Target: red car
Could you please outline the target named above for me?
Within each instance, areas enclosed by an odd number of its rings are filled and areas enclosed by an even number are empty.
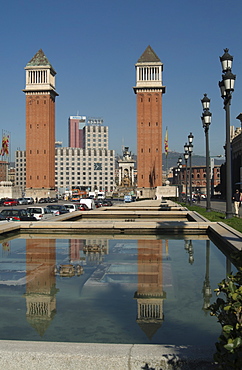
[[[19,204],[17,200],[18,199],[6,199],[3,203],[4,206],[15,206]]]
[[[88,206],[87,205],[83,203],[78,203],[80,204],[76,204],[78,209],[78,210],[83,211],[89,210]]]

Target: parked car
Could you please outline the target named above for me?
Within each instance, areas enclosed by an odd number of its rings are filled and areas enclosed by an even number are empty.
[[[18,198],[17,201],[18,199],[18,204],[21,205],[27,205],[28,203],[27,199],[25,198]]]
[[[58,203],[58,199],[56,198],[47,198],[48,202],[51,203]]]
[[[39,204],[43,203],[47,203],[47,201],[48,203],[47,198],[40,198],[38,201],[38,203],[41,203]]]
[[[53,204],[49,205],[47,205],[47,207],[53,214],[57,216],[57,215],[66,214],[64,213],[69,213],[69,211],[66,207],[62,205],[55,204],[51,205]]]
[[[2,206],[4,202],[6,199],[7,198],[1,198],[0,201],[0,206]]]
[[[98,208],[102,207],[102,201],[100,200],[94,200],[95,207]]]
[[[78,210],[82,211],[86,211],[89,210],[88,206],[84,203],[80,203],[76,204]]]
[[[3,215],[0,213],[0,225],[4,223],[8,223],[9,221],[9,219],[8,219]]]
[[[14,206],[18,205],[18,200],[16,199],[9,199],[11,198],[7,199],[3,202],[4,207],[5,206]]]
[[[29,207],[27,208],[28,212],[38,220],[46,220],[51,218],[52,216],[53,218],[53,214],[47,207],[43,207],[35,206],[37,207],[32,206],[34,207]]]
[[[34,199],[31,197],[25,197],[25,198],[28,202],[28,204],[34,204]]]
[[[105,206],[112,206],[113,205],[111,201],[109,200],[104,199],[102,202],[102,205]]]
[[[26,209],[13,209],[5,210],[6,209],[2,210],[0,214],[10,221],[36,221],[36,218],[29,213]]]
[[[124,201],[125,203],[129,203],[132,202],[132,196],[130,195],[125,195],[124,197]]]
[[[70,211],[68,212],[73,212],[78,210],[77,204],[64,204],[64,207],[68,209]]]

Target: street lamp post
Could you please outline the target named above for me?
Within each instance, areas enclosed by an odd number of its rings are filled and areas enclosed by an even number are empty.
[[[210,104],[210,100],[207,96],[207,94],[204,94],[204,98],[201,100],[203,108],[203,111],[201,119],[202,121],[205,134],[206,148],[206,192],[207,196],[206,201],[207,199],[206,205],[206,209],[209,213],[211,210],[211,202],[210,197],[211,199],[210,179],[210,162],[209,141],[209,127],[211,123],[211,117],[212,115],[209,110]]]
[[[186,191],[185,196],[185,201],[187,205],[187,192],[188,194],[187,190],[188,186],[187,185],[187,163],[189,156],[188,150],[188,146],[187,143],[185,143],[184,148],[184,152],[185,168],[185,193]]]
[[[189,173],[189,187],[190,197],[189,202],[190,200],[190,205],[192,205],[192,160],[193,144],[192,145],[194,136],[193,136],[191,132],[189,136],[188,134],[188,145],[189,161],[190,170]]]
[[[181,202],[181,173],[182,163],[182,159],[181,155],[178,159],[177,165],[178,177],[178,188],[179,202]]]
[[[221,96],[224,102],[224,108],[226,112],[226,218],[232,218],[233,214],[232,209],[232,189],[231,182],[232,178],[231,161],[231,154],[230,131],[230,108],[232,96],[232,92],[234,91],[234,84],[236,77],[231,71],[232,67],[233,57],[228,53],[229,49],[224,49],[224,53],[222,57],[220,57],[220,61],[222,66],[222,73],[223,71],[222,79],[219,83],[220,90],[221,92]]]
[[[240,113],[236,118],[240,120],[241,126],[241,134],[240,132],[241,143],[240,148],[241,146],[241,155],[240,159],[241,157],[240,172],[240,181],[238,182],[242,183],[242,113]],[[240,187],[241,189],[241,186]]]

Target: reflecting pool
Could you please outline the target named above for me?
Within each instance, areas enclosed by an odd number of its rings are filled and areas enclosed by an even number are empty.
[[[17,340],[103,343],[199,345],[214,345],[220,333],[220,326],[215,318],[206,311],[206,307],[217,299],[213,291],[226,275],[231,266],[221,251],[209,240],[204,237],[200,239],[188,240],[175,239],[171,236],[163,238],[136,236],[125,239],[112,236],[89,235],[76,237],[75,239],[33,235],[23,237],[2,239],[0,246],[1,255],[0,276],[0,339]]]

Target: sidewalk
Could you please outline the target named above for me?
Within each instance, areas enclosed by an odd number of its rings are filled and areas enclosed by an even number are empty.
[[[214,211],[218,211],[224,213],[226,213],[226,201],[222,200],[211,200],[211,209]],[[206,200],[201,200],[199,204],[198,205],[195,201],[194,205],[196,205],[200,206],[204,208],[206,208]],[[242,207],[240,207],[239,210],[239,215],[241,219],[242,217]],[[234,207],[232,203],[232,210],[234,213]]]

